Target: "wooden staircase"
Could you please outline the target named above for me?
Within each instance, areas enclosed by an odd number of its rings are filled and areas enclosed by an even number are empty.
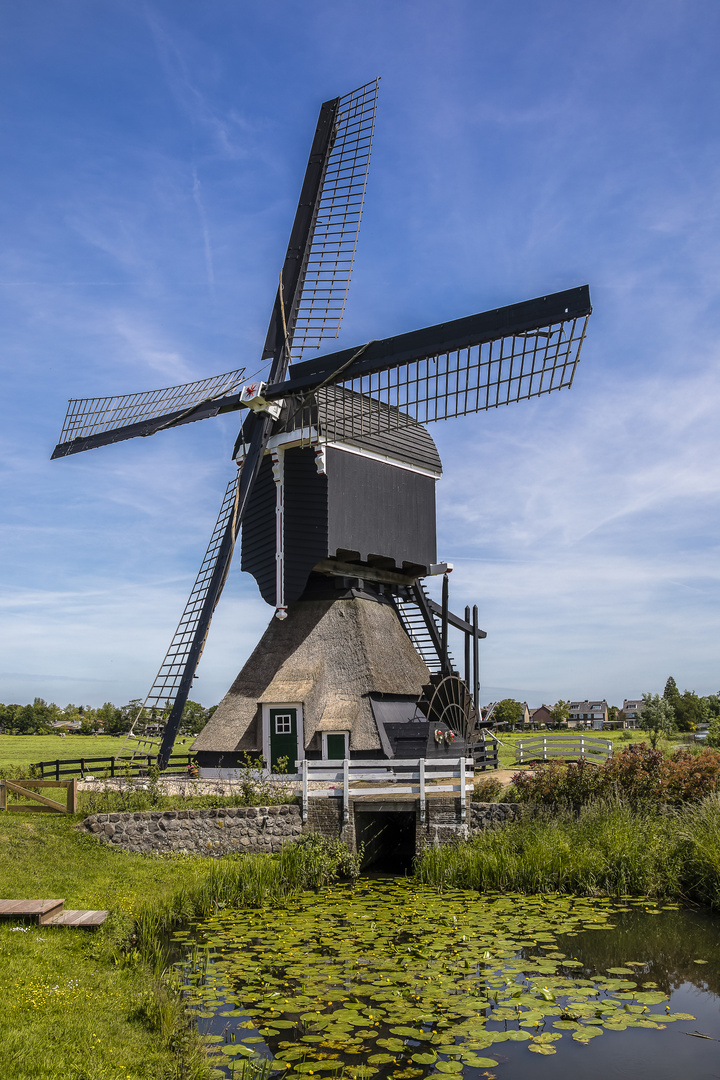
[[[0,899],[0,918],[34,918],[40,926],[77,926],[85,928],[94,928],[100,926],[110,913],[106,910],[78,910],[64,909],[64,899],[47,899],[43,900],[33,899]]]

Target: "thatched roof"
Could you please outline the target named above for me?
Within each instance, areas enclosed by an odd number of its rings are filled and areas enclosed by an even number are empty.
[[[355,596],[340,599],[302,600],[289,606],[287,620],[272,619],[263,637],[214,714],[193,745],[193,751],[228,753],[262,749],[261,705],[303,704],[305,748],[317,744],[320,730],[349,730],[351,750],[370,750],[382,748],[368,694],[390,694],[417,697],[430,676],[427,667],[418,656],[391,605]]]

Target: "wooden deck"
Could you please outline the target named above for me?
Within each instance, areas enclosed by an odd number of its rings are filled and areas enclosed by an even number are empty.
[[[101,925],[110,913],[106,910],[64,910],[64,899],[0,899],[0,918],[31,918],[37,920],[38,925],[47,926],[79,926],[85,928],[93,928]]]

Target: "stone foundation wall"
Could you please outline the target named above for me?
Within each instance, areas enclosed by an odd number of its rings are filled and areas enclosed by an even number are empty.
[[[101,841],[137,853],[177,851],[209,855],[221,855],[233,852],[260,853],[279,851],[285,843],[298,839],[302,831],[300,808],[296,805],[274,805],[267,807],[231,807],[215,809],[96,814],[84,819],[82,826]]]
[[[341,838],[353,852],[356,848],[354,809],[380,809],[382,804],[350,803],[348,824],[343,824],[342,798],[309,799],[307,824],[302,824],[300,807],[294,804],[253,807],[231,807],[215,809],[96,814],[84,819],[82,827],[102,842],[136,853],[178,851],[216,856],[234,852],[257,853],[278,852],[285,843],[298,839],[303,832],[316,832],[330,839]],[[385,804],[387,808],[416,812],[416,850],[466,840],[474,834],[513,819],[519,810],[518,804],[500,803],[469,803],[465,821],[461,822],[459,799],[428,799],[428,820],[422,820],[418,803],[413,802]]]
[[[521,809],[522,804],[512,803],[473,803],[469,804],[468,820],[471,832],[476,833],[486,829],[495,827],[515,818]]]

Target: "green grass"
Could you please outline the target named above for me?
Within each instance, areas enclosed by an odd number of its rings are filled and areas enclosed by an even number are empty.
[[[4,920],[0,925],[0,954],[5,990],[3,1022],[0,1026],[0,1073],[16,1080],[96,1080],[121,1077],[205,1080],[211,1069],[170,978],[162,976],[161,932],[192,916],[210,914],[217,903],[258,905],[334,878],[338,868],[353,869],[344,853],[312,841],[277,856],[232,856],[217,860],[178,855],[166,858],[132,855],[103,845],[78,830],[70,817],[17,814],[0,816],[0,895],[4,898],[64,898],[66,908],[110,909],[110,917],[97,932],[23,924],[27,930],[15,930]]]
[[[106,757],[117,755],[123,743],[123,737],[101,735],[95,736],[68,735],[64,737],[53,735],[0,735],[0,776],[4,775],[3,770],[9,768],[27,768],[31,763],[59,759],[68,759]],[[188,753],[193,740],[190,736],[183,742],[179,738],[174,749],[174,753]]]
[[[525,811],[515,821],[477,836],[469,844],[426,850],[417,862],[419,880],[436,886],[531,893],[556,892],[614,896],[633,895],[679,899],[720,909],[720,795],[716,794],[693,806],[662,814],[654,807],[638,811],[616,802],[596,802],[582,808],[578,813],[536,810]]]

